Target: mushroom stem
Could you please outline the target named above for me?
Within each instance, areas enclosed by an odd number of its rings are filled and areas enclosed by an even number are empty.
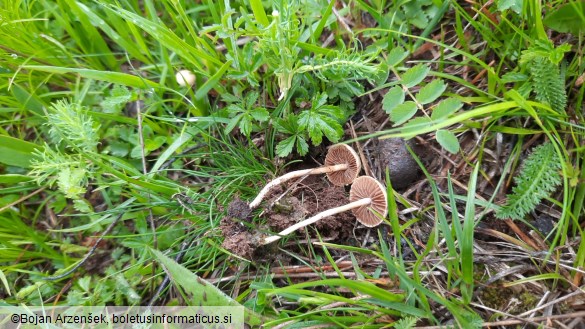
[[[326,217],[330,216],[353,209],[358,207],[370,205],[372,202],[372,198],[364,198],[339,207],[330,209],[322,212],[316,215],[287,228],[276,235],[265,238],[262,244],[264,245],[276,241],[285,236],[301,228],[314,223]]]
[[[337,165],[319,167],[319,168],[301,170],[290,172],[273,180],[266,185],[259,193],[253,201],[249,204],[249,208],[252,209],[256,208],[264,198],[269,191],[274,187],[283,183],[291,179],[301,177],[307,175],[311,175],[328,173],[345,170],[350,166],[347,164],[339,164]]]

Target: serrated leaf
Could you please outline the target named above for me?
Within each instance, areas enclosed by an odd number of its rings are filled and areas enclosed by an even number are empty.
[[[512,193],[507,195],[508,199],[505,205],[496,212],[496,217],[502,219],[510,218],[514,220],[522,219],[526,214],[535,209],[542,199],[550,195],[562,183],[561,170],[561,162],[552,143],[548,142],[544,144],[536,147],[524,162],[520,172],[514,179],[516,186],[512,189]]]
[[[276,147],[276,152],[278,156],[283,157],[289,155],[292,151],[295,145],[296,140],[296,136],[291,136],[287,138],[278,143]]]
[[[416,104],[412,101],[408,101],[395,107],[390,113],[391,119],[395,124],[395,126],[399,125],[407,121],[413,117],[417,113],[417,108]]]
[[[262,122],[267,121],[270,117],[269,112],[264,108],[256,108],[250,111],[250,115],[256,120]]]
[[[224,132],[226,133],[224,134],[229,134],[237,125],[241,117],[241,115],[238,115],[234,117],[230,119],[230,120],[226,126]]]
[[[392,88],[385,94],[385,95],[383,99],[383,103],[382,105],[385,112],[389,114],[396,106],[403,103],[405,99],[405,95],[404,91],[401,87],[397,86]]]
[[[302,156],[306,155],[309,149],[309,146],[305,139],[299,136],[297,136],[296,139],[296,144],[297,152]]]
[[[438,130],[436,133],[436,138],[438,143],[446,150],[451,153],[455,154],[459,151],[460,147],[458,140],[454,133],[448,130]]]
[[[249,137],[252,130],[252,125],[251,120],[249,115],[243,115],[241,119],[238,126],[239,126],[240,131],[244,136]]]
[[[463,103],[457,99],[453,98],[447,98],[439,103],[434,109],[431,114],[431,120],[437,120],[442,119],[447,117],[454,113],[462,107]]]
[[[438,79],[428,84],[421,88],[415,97],[420,104],[426,104],[430,103],[434,101],[443,94],[446,89],[446,84],[442,80]]]
[[[396,47],[392,49],[388,55],[386,62],[389,66],[394,67],[401,63],[408,55],[408,52],[401,47]]]
[[[430,70],[430,67],[424,64],[419,64],[409,69],[405,72],[402,75],[401,83],[408,88],[414,87],[424,80],[424,79],[428,74]]]

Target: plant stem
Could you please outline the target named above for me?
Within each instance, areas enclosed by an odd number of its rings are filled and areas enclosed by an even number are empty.
[[[282,237],[287,235],[301,228],[314,223],[326,217],[330,216],[353,209],[361,206],[365,206],[371,204],[372,200],[371,198],[365,198],[350,203],[346,205],[331,209],[327,210],[307,219],[296,224],[286,229],[275,235],[268,237],[264,240],[262,244],[264,245],[278,240]]]
[[[338,165],[318,167],[318,168],[295,171],[288,173],[273,180],[266,185],[259,193],[249,206],[251,210],[257,207],[269,191],[275,186],[294,178],[301,177],[306,175],[310,175],[328,173],[344,170],[348,168],[348,164],[338,164]]]

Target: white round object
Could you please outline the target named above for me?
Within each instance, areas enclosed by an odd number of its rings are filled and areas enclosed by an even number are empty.
[[[180,70],[175,75],[177,83],[181,86],[193,86],[196,80],[196,77],[193,72],[192,72],[188,70]]]

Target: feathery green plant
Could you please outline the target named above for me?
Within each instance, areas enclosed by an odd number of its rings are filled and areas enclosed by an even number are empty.
[[[88,161],[84,160],[81,153],[96,153],[99,139],[97,132],[98,125],[85,113],[83,108],[77,104],[61,100],[54,103],[46,110],[47,120],[46,124],[49,128],[49,135],[53,142],[72,153],[65,153],[59,148],[53,149],[47,143],[42,151],[36,150],[37,159],[32,161],[32,169],[30,173],[40,185],[47,180],[51,186],[56,182],[59,189],[66,197],[77,201],[81,199],[81,195],[85,193],[89,175],[93,168]]]
[[[559,64],[562,60],[565,52],[570,51],[570,45],[564,44],[555,48],[550,40],[542,41],[537,40],[533,46],[522,52],[519,65],[529,72],[528,86],[524,87],[526,91],[533,90],[538,101],[549,104],[551,108],[559,112],[563,112],[567,104],[567,96],[565,88],[564,79],[559,68]]]
[[[561,163],[555,151],[554,145],[549,142],[535,148],[525,161],[519,175],[514,178],[516,184],[508,198],[506,205],[499,209],[496,213],[496,217],[502,219],[510,218],[516,220],[522,219],[526,214],[534,209],[540,202],[544,198],[551,194],[561,182]]]

